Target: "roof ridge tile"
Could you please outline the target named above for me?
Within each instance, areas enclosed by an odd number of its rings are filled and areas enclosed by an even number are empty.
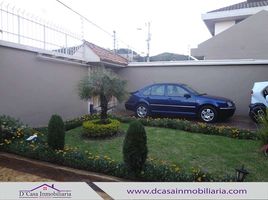
[[[218,12],[225,11],[235,10],[249,8],[257,7],[268,6],[268,0],[263,0],[259,1],[251,2],[246,1],[235,4],[228,6],[223,7],[215,10],[209,11],[208,13]]]

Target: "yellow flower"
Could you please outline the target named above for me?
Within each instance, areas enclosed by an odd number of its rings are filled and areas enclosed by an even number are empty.
[[[106,160],[110,160],[110,158],[109,157],[105,155],[104,158]]]
[[[181,168],[177,167],[175,168],[175,172],[177,172],[181,170],[179,169]]]

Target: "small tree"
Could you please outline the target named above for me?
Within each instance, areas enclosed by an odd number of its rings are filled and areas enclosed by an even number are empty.
[[[48,128],[48,137],[47,135],[48,144],[51,148],[56,150],[60,150],[64,149],[65,139],[65,130],[64,123],[62,119],[59,115],[52,115],[49,121]]]
[[[80,98],[84,100],[89,100],[91,97],[98,96],[100,97],[101,117],[101,122],[106,123],[108,117],[107,115],[108,107],[108,103],[114,95],[114,97],[116,97],[119,102],[120,102],[125,99],[127,93],[126,90],[126,81],[122,80],[114,73],[110,70],[101,67],[95,69],[91,72],[89,76],[87,76],[79,82],[78,86],[78,90]]]
[[[268,110],[267,108],[266,113],[264,116],[261,116],[259,117],[260,127],[257,132],[257,134],[260,140],[262,145],[263,145],[262,150],[265,154],[267,157],[268,155]]]
[[[123,146],[123,158],[127,168],[137,176],[141,171],[144,166],[145,162],[147,158],[148,151],[147,146],[147,139],[146,132],[143,125],[139,122],[138,121],[135,121],[131,122],[126,135]]]

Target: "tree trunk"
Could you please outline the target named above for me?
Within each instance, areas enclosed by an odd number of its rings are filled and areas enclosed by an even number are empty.
[[[104,123],[104,125],[107,121],[108,117],[107,113],[108,109],[108,101],[106,97],[102,94],[101,93],[100,98],[101,114],[101,123]]]

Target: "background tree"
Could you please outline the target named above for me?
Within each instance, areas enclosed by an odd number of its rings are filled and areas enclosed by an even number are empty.
[[[127,94],[126,87],[126,83],[128,83],[124,80],[121,80],[115,73],[110,70],[101,67],[95,69],[91,71],[90,75],[81,80],[78,85],[78,89],[80,98],[84,100],[88,100],[93,97],[95,96],[99,96],[100,98],[101,116],[101,121],[102,123],[106,123],[108,118],[107,114],[108,108],[108,104],[112,97],[116,97],[119,102],[122,102],[125,98]]]

